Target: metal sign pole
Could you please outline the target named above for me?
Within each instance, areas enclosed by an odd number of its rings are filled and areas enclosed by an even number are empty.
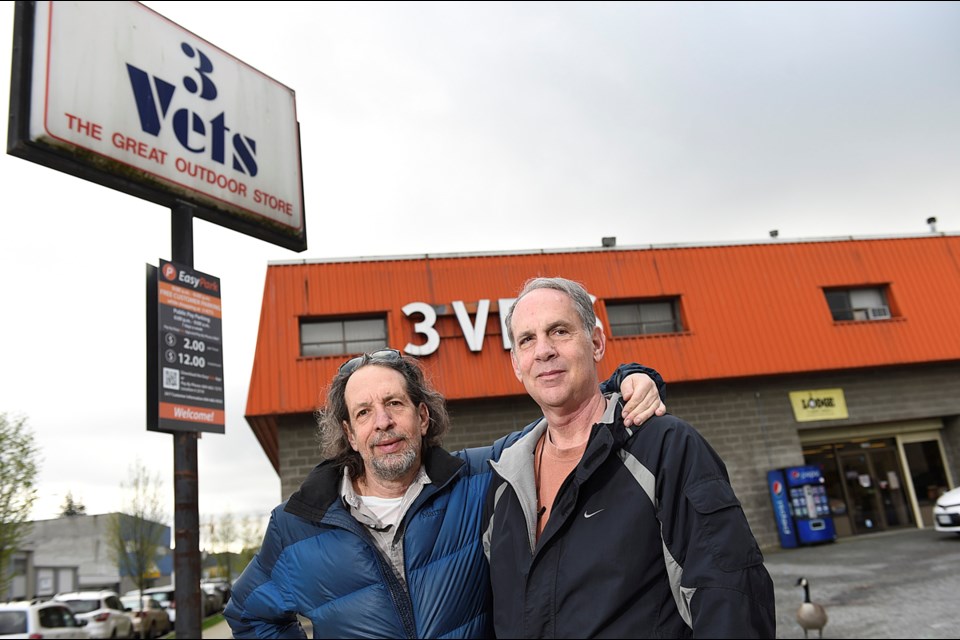
[[[176,613],[175,630],[177,638],[201,638],[199,526],[198,501],[198,477],[197,432],[174,432],[174,494],[175,510],[174,517],[175,539],[174,564]],[[171,211],[172,261],[193,267],[193,250],[192,207],[179,202]]]

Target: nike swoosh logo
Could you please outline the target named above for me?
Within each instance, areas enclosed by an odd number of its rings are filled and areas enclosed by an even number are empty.
[[[588,519],[592,517],[605,510],[606,509],[600,509],[591,513],[585,511],[584,514],[584,518]]]

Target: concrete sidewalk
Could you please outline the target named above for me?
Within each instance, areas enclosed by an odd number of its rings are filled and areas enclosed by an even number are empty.
[[[227,639],[234,638],[227,622],[224,620],[202,631],[202,639]]]
[[[225,620],[206,629],[202,631],[202,639],[232,639],[233,637],[228,624]],[[301,623],[308,638],[312,636],[312,626],[308,619],[302,618]]]
[[[931,529],[911,529],[842,539],[837,542],[789,550],[778,549],[765,552],[765,563],[774,581],[776,596],[778,638],[804,638],[803,630],[795,620],[795,612],[803,600],[803,590],[795,584],[800,577],[806,577],[810,584],[811,599],[826,607],[829,620],[823,631],[823,638],[855,638],[878,639],[909,638],[958,638],[960,625],[960,535],[938,533]],[[228,624],[224,622],[203,631],[203,638],[232,638]]]

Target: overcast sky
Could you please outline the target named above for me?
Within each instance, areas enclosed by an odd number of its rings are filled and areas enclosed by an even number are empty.
[[[617,236],[617,246],[757,240],[770,243],[769,230],[779,229],[779,239],[928,233],[927,217],[936,216],[939,231],[960,231],[960,3],[603,3],[284,3],[145,2],[149,7],[295,91],[300,123],[309,249],[296,253],[202,221],[194,222],[195,268],[222,279],[227,434],[203,436],[199,443],[199,515],[264,515],[282,499],[279,480],[243,417],[257,333],[266,265],[273,260],[599,246],[603,236]],[[28,417],[43,457],[35,519],[54,518],[68,490],[94,514],[119,509],[130,464],[138,458],[162,476],[173,522],[173,437],[145,431],[145,265],[171,258],[169,210],[5,154],[0,157],[0,269],[4,273],[0,325],[0,411]],[[10,47],[0,63],[0,104],[9,105]],[[0,4],[0,35],[12,37],[13,1]]]

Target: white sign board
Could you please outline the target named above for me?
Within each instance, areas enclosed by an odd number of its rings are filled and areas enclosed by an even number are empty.
[[[122,176],[150,189],[158,189],[276,232],[292,236],[305,235],[298,127],[294,92],[139,3],[135,2],[36,2],[30,82],[29,142],[62,151],[99,170]]]

